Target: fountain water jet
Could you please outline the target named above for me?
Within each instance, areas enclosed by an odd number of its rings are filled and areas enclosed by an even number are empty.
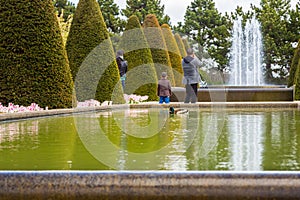
[[[234,21],[233,30],[232,40],[232,44],[230,56],[230,67],[231,73],[229,81],[229,84],[235,86],[257,86],[264,85],[263,77],[262,62],[263,54],[262,56],[263,49],[262,40],[262,36],[260,30],[260,24],[254,17],[249,21],[247,21],[245,26],[243,29],[241,17]]]

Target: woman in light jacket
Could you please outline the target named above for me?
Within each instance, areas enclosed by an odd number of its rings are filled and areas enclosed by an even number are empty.
[[[201,78],[198,69],[199,66],[200,68],[201,62],[195,55],[193,51],[194,50],[190,48],[188,49],[187,50],[187,55],[182,61],[182,66],[184,74],[183,80],[183,84],[185,84],[186,90],[186,94],[184,103],[190,103],[188,102],[195,103],[197,102],[197,95],[198,85],[201,81]]]

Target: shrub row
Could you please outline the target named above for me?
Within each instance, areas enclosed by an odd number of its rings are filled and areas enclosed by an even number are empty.
[[[125,58],[128,62],[128,70],[126,82],[125,93],[130,94],[145,95],[149,96],[149,100],[157,100],[156,90],[157,88],[157,78],[155,69],[152,58],[152,55],[147,42],[143,31],[139,21],[138,17],[133,15],[129,18],[126,26],[125,31],[122,36],[119,48],[125,50]]]

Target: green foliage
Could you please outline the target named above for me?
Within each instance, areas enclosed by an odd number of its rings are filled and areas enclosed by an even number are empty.
[[[206,50],[211,57],[218,63],[218,69],[222,71],[227,65],[229,61],[227,55],[229,53],[230,45],[230,34],[228,30],[229,23],[227,17],[222,17],[215,7],[215,3],[211,0],[194,0],[191,4],[187,9],[185,15],[185,23],[182,28],[183,32],[190,37],[200,45],[200,54],[203,55]]]
[[[300,59],[299,57],[298,63],[295,79],[295,86],[296,84],[295,93],[295,100],[300,100]]]
[[[254,16],[260,21],[263,38],[264,48],[264,66],[266,69],[266,83],[274,83],[285,84],[287,77],[289,68],[291,68],[292,58],[294,53],[293,44],[299,40],[300,20],[300,13],[299,11],[300,5],[299,1],[293,9],[290,5],[290,0],[261,0],[259,7],[251,5],[251,11],[243,12],[243,7],[237,7],[234,13],[232,13],[230,17],[226,12],[225,16],[221,16],[214,7],[212,0],[194,0],[188,8],[185,15],[185,20],[184,24],[180,23],[174,28],[179,32],[185,33],[187,35],[203,47],[203,53],[199,47],[201,54],[197,56],[201,57],[199,58],[205,57],[205,50],[209,53],[210,57],[217,61],[219,70],[226,69],[228,65],[229,51],[231,43],[229,34],[232,28],[232,21],[241,15],[244,20],[244,22]]]
[[[183,58],[187,56],[186,49],[187,49],[184,44],[183,40],[180,35],[181,34],[176,33],[174,36],[178,47],[180,51],[181,57]]]
[[[172,68],[173,68],[173,72],[174,76],[175,84],[174,86],[178,87],[182,87],[183,86],[182,81],[183,75],[183,71],[181,61],[182,60],[180,51],[178,47],[174,36],[172,33],[171,29],[168,24],[164,24],[161,26],[163,35],[165,40],[169,56]]]
[[[126,0],[127,6],[126,4],[126,9],[124,9],[122,10],[122,14],[128,18],[133,15],[136,15],[141,23],[145,20],[146,15],[151,14],[157,15],[156,16],[157,18],[160,24],[161,24],[165,23],[170,24],[170,18],[169,16],[164,14],[164,5],[161,6],[161,0],[138,0],[140,1],[132,0]]]
[[[113,99],[115,103],[122,103],[124,102],[118,69],[115,59],[114,53],[107,29],[98,3],[94,0],[80,0],[77,7],[72,23],[69,35],[67,40],[66,47],[69,59],[71,71],[74,79],[77,99],[78,101],[82,101],[90,99],[94,99],[102,102],[107,100],[109,101]],[[78,74],[80,71],[80,77]]]
[[[292,33],[291,36],[291,41],[297,41],[299,39],[300,29],[300,2],[299,0],[295,7],[295,9],[290,9],[289,11],[288,26],[288,30]]]
[[[110,33],[119,33],[124,30],[124,28],[125,22],[119,17],[120,13],[118,5],[114,3],[114,0],[97,0],[98,3],[102,12],[103,17],[105,21],[105,23]]]
[[[71,16],[70,14],[68,18],[66,22],[61,14],[61,16],[58,16],[59,27],[60,27],[61,32],[63,40],[64,48],[66,43],[66,42],[70,29],[73,18],[73,13]]]
[[[295,51],[295,53],[293,57],[289,73],[288,86],[292,86],[296,81],[297,76],[295,76],[297,72],[297,67],[300,62],[299,63],[300,55],[300,42],[299,38],[300,32],[300,2],[298,2],[295,9],[290,10],[289,13],[290,16],[289,21],[288,28],[292,33],[291,37],[291,41],[294,41],[298,40],[298,45]],[[299,96],[298,101],[300,98]]]
[[[293,86],[296,80],[296,77],[295,76],[299,62],[300,56],[300,39],[298,42],[298,45],[295,51],[291,66],[289,74],[289,77],[287,86],[289,87]]]
[[[152,58],[155,65],[155,66],[157,77],[159,80],[161,77],[161,73],[163,72],[167,72],[168,76],[168,78],[173,86],[175,85],[174,76],[172,70],[171,64],[168,53],[164,38],[162,32],[161,28],[159,24],[155,15],[151,14],[150,14],[146,16],[143,26],[144,24],[144,32],[148,43],[151,50]]]
[[[126,80],[125,93],[130,94],[145,95],[150,96],[148,100],[153,101],[157,100],[157,96],[156,92],[157,88],[157,78],[155,68],[153,62],[151,53],[143,31],[138,18],[135,16],[131,16],[128,20],[124,33],[123,33],[119,47],[119,49],[123,49],[125,52],[124,57],[128,64],[128,69],[127,76]]]
[[[27,106],[34,102],[38,104],[42,107],[57,108],[66,108],[72,106],[72,96],[73,84],[67,58],[66,53],[63,47],[63,42],[54,8],[51,0],[38,1],[28,0],[9,0],[11,1],[0,0],[0,61],[1,65],[0,94],[0,103],[5,104],[11,103]]]
[[[259,8],[254,8],[257,14],[257,18],[261,22],[264,46],[264,61],[266,65],[266,82],[269,83],[275,82],[278,78],[273,76],[273,74],[278,74],[280,83],[285,83],[288,74],[288,70],[292,61],[294,50],[291,44],[297,42],[299,38],[296,38],[299,36],[294,32],[296,28],[299,32],[300,27],[299,22],[292,25],[296,27],[291,28],[289,20],[291,19],[290,12],[290,0],[262,0]],[[295,16],[292,18],[295,20]]]
[[[75,10],[75,6],[74,3],[71,2],[66,0],[52,0],[54,6],[56,11],[57,11],[59,17],[60,16],[63,14],[62,18],[63,17],[65,23],[67,21],[70,15],[74,14]]]

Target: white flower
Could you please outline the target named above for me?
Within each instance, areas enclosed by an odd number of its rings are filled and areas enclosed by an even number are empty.
[[[83,101],[85,102],[77,102],[77,107],[96,107],[100,106],[100,102],[96,100],[92,99],[88,100]]]
[[[135,104],[145,101],[150,97],[146,96],[141,96],[133,94],[130,95],[124,94],[124,98],[126,102],[127,103],[131,104]]]

